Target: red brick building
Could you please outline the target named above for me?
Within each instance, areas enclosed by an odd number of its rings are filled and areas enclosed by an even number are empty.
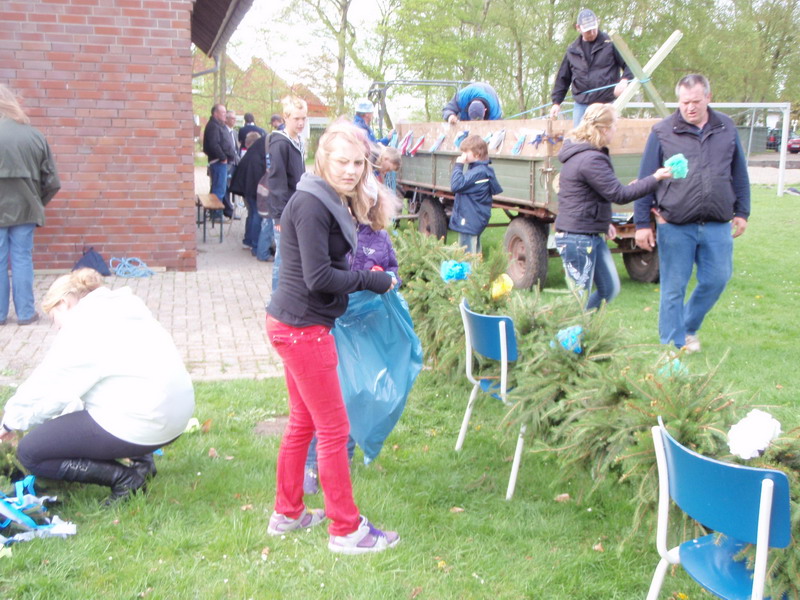
[[[46,209],[46,226],[36,231],[34,261],[36,269],[72,267],[84,246],[92,246],[106,257],[139,257],[149,265],[181,270],[195,270],[197,253],[194,199],[191,42],[210,56],[220,53],[254,0],[43,0],[27,1],[4,0],[0,5],[0,80],[22,96],[22,103],[34,126],[42,131],[52,146],[63,188]]]

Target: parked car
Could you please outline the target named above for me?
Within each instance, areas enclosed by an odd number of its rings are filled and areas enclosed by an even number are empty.
[[[782,130],[777,128],[769,129],[765,146],[767,150],[772,150],[779,151],[781,146]],[[800,137],[797,133],[790,131],[788,137],[790,141],[796,138]]]
[[[792,153],[795,154],[800,152],[800,137],[796,137],[791,139],[787,142],[787,150]]]

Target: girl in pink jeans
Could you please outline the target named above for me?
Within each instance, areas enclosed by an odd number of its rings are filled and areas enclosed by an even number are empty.
[[[268,534],[277,535],[318,525],[326,516],[330,519],[328,548],[347,555],[381,551],[394,546],[400,541],[396,532],[378,530],[360,513],[353,499],[346,445],[349,433],[349,424],[336,369],[338,359],[334,340],[330,332],[336,318],[345,312],[349,293],[366,289],[383,294],[393,288],[394,280],[390,274],[378,271],[350,271],[348,254],[357,248],[356,222],[366,223],[373,201],[365,189],[370,150],[367,142],[351,123],[335,123],[321,137],[316,157],[315,174],[304,174],[281,217],[281,283],[267,307],[267,336],[283,360],[290,406],[290,415],[278,455],[276,503],[268,528]],[[318,467],[325,500],[325,511],[306,508],[303,502],[303,475],[308,446],[315,432],[317,436]]]

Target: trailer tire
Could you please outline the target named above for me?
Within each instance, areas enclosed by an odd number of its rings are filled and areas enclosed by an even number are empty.
[[[542,286],[546,280],[548,267],[548,251],[547,247],[548,231],[548,224],[524,217],[518,217],[513,219],[507,228],[504,239],[504,247],[508,256],[508,273],[514,283],[515,288],[528,289],[535,285]]]
[[[631,278],[636,281],[647,283],[658,283],[660,276],[658,254],[657,248],[650,252],[623,253],[623,260],[626,270]]]
[[[446,237],[447,231],[447,216],[443,205],[435,198],[428,196],[423,199],[419,208],[418,225],[418,230],[422,233],[428,235],[433,235],[438,239],[442,239]]]

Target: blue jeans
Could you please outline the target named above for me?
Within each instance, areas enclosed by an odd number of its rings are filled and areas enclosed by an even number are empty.
[[[273,219],[265,217],[260,217],[261,219],[260,231],[257,239],[256,252],[256,258],[260,261],[266,261],[272,256],[272,252],[271,248],[274,240],[276,240]],[[277,245],[276,247],[276,254],[277,252]]]
[[[216,195],[220,201],[224,202],[227,189],[228,173],[228,165],[217,161],[216,163],[209,165],[210,175],[210,192]]]
[[[480,235],[472,235],[459,232],[459,245],[463,247],[467,253],[480,254],[481,250]]]
[[[317,453],[316,449],[317,445],[317,438],[315,434],[308,448],[308,452],[305,465],[306,469],[312,468],[317,470]],[[348,458],[351,462],[354,455],[356,443],[352,436],[348,436],[347,449]]]
[[[674,343],[678,348],[684,346],[686,334],[695,335],[700,328],[705,316],[714,305],[724,290],[732,274],[733,241],[730,223],[709,222],[702,224],[675,225],[666,223],[657,225],[657,245],[659,254],[660,274],[659,336],[662,344]],[[689,299],[685,302],[686,291],[695,263],[697,284]]]
[[[245,197],[247,216],[245,222],[245,232],[243,240],[243,244],[254,249],[257,247],[259,237],[261,229],[261,217],[258,212],[256,204],[256,198]]]
[[[0,322],[4,322],[8,317],[10,293],[13,286],[13,297],[17,320],[29,320],[35,315],[35,309],[33,287],[33,263],[32,256],[34,231],[37,226],[33,223],[0,228]],[[8,273],[9,258],[11,269],[11,282]]]
[[[277,289],[279,281],[279,269],[281,260],[280,247],[280,231],[276,226],[274,229],[275,254],[273,266],[272,283],[272,293],[274,293]]]
[[[590,104],[585,104],[574,102],[573,111],[573,126],[577,127],[581,122],[585,112]]]
[[[620,292],[620,282],[612,256],[603,234],[595,234],[591,235],[557,232],[555,236],[555,244],[563,262],[568,283],[582,294],[590,292],[593,282],[597,289],[590,294],[586,306],[586,311],[598,308],[603,300],[610,303]]]

